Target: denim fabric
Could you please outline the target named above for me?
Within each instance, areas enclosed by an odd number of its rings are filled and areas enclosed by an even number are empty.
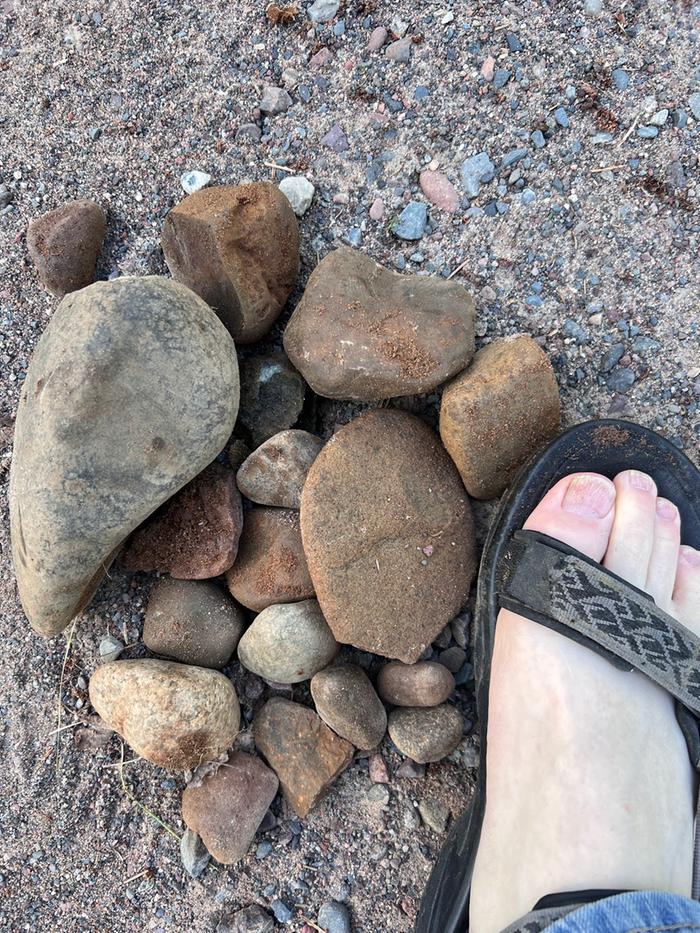
[[[637,891],[613,896],[576,909],[563,918],[546,927],[546,933],[662,933],[700,932],[700,903],[677,895],[653,891]]]

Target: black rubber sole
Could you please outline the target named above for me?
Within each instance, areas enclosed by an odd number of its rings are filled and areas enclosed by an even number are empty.
[[[683,543],[700,550],[700,472],[690,460],[670,442],[650,430],[629,422],[607,419],[579,424],[562,434],[547,448],[526,465],[503,499],[486,541],[479,570],[475,617],[473,660],[476,678],[476,697],[481,743],[481,750],[477,786],[470,806],[454,824],[441,851],[426,888],[416,922],[415,933],[463,933],[468,929],[470,884],[483,819],[486,770],[486,732],[490,670],[497,614],[499,610],[496,587],[496,572],[503,549],[547,491],[567,474],[584,471],[601,473],[611,478],[626,469],[636,469],[654,477],[660,495],[674,502],[681,515]]]

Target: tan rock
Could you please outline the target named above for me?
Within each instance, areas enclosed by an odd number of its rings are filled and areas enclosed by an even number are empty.
[[[359,666],[352,664],[341,664],[320,670],[311,680],[311,692],[317,710],[322,719],[337,733],[360,749],[372,749],[378,746],[386,734],[387,722],[386,711],[366,673]]]
[[[258,758],[238,750],[229,752],[227,761],[212,774],[206,777],[199,786],[188,785],[183,794],[182,803],[183,819],[188,827],[199,835],[212,856],[222,864],[234,864],[244,857],[265,815],[277,792],[279,782],[276,775]]]
[[[218,671],[153,659],[139,659],[110,662],[99,667],[91,676],[89,686],[90,701],[106,724],[120,734],[135,752],[155,764],[168,769],[193,769],[205,762],[216,759],[232,745],[240,724],[240,708],[232,682]]]
[[[470,367],[445,387],[440,412],[440,434],[445,447],[456,464],[468,492],[475,498],[488,499],[499,495],[507,488],[519,469],[530,456],[556,436],[560,421],[560,405],[557,382],[549,359],[533,339],[527,335],[493,342],[480,350]]]
[[[463,716],[454,706],[442,705],[429,708],[404,708],[398,707],[391,711],[388,718],[388,729],[390,737],[399,750],[415,762],[426,763],[440,760],[456,748],[463,736]]]
[[[83,199],[67,202],[58,208],[30,221],[27,230],[27,245],[29,253],[37,269],[39,279],[48,291],[61,298],[68,293],[85,287],[93,282],[96,264],[106,232],[106,220],[104,212],[100,206],[91,200]]]
[[[435,433],[421,420],[403,412],[385,409],[367,412],[341,428],[325,446],[310,469],[302,496],[301,515],[302,536],[309,569],[324,616],[339,642],[411,663],[417,660],[431,641],[464,605],[478,564],[470,506],[458,475]]]
[[[333,733],[313,710],[276,696],[268,701],[254,720],[253,730],[256,746],[277,774],[286,800],[300,817],[305,817],[335,779],[351,762],[354,750],[351,744]]]
[[[299,509],[302,489],[310,467],[323,446],[323,440],[303,430],[287,430],[277,434],[262,444],[243,462],[236,475],[238,488],[248,499],[263,505]]]
[[[377,679],[377,689],[381,698],[386,702],[396,706],[409,707],[433,707],[444,703],[455,689],[455,681],[453,675],[443,664],[430,661],[420,661],[415,664],[409,665],[398,662],[390,662],[380,669]]]
[[[280,313],[295,283],[299,265],[299,234],[297,220],[289,202],[275,186],[265,181],[241,186],[208,187],[188,196],[167,215],[162,234],[162,245],[166,261],[174,278],[190,287],[216,311],[237,342],[250,344],[265,335]]]

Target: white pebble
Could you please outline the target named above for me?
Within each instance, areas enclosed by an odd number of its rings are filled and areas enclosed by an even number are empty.
[[[188,194],[192,194],[208,186],[211,181],[211,176],[207,173],[196,170],[191,170],[183,174],[180,179],[183,190]]]
[[[311,205],[315,190],[314,186],[305,176],[288,176],[281,181],[279,185],[279,190],[283,193],[290,203],[296,215],[300,217],[304,215]]]

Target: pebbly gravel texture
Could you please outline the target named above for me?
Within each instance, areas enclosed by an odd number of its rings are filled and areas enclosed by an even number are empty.
[[[457,759],[427,766],[424,778],[395,777],[401,758],[386,739],[384,751],[392,775],[387,794],[371,791],[367,760],[360,756],[303,824],[277,802],[259,844],[235,870],[212,865],[196,880],[184,873],[177,841],[132,802],[131,793],[181,834],[180,798],[184,780],[141,761],[124,766],[128,794],[120,784],[118,739],[72,725],[90,716],[85,683],[99,661],[98,642],[109,633],[129,644],[123,657],[138,657],[145,602],[153,578],[113,571],[76,627],[61,689],[63,733],[53,736],[66,638],[45,641],[29,631],[17,601],[9,555],[7,489],[14,411],[32,350],[57,303],[39,287],[24,238],[29,220],[71,198],[93,198],[107,211],[108,238],[98,266],[99,277],[166,272],[158,240],[165,215],[184,195],[179,176],[197,170],[224,184],[305,175],[315,187],[313,202],[301,221],[302,268],[298,287],[271,338],[244,354],[279,349],[281,329],[314,266],[333,246],[348,243],[395,269],[456,278],[476,296],[478,345],[498,336],[526,332],[540,342],[555,365],[567,423],[612,413],[654,426],[697,459],[700,445],[700,355],[699,286],[700,4],[659,0],[526,0],[522,3],[466,0],[420,5],[403,0],[346,0],[333,20],[312,26],[304,12],[287,25],[270,25],[262,2],[214,0],[196,6],[165,0],[93,2],[84,7],[39,1],[0,0],[0,628],[4,662],[0,671],[1,788],[0,808],[0,926],[19,931],[174,930],[213,931],[222,916],[255,901],[287,921],[278,928],[298,931],[331,899],[348,904],[356,932],[408,931],[441,839],[418,815],[461,811],[469,798],[479,739],[468,735]],[[327,435],[365,406],[314,400],[309,392],[300,425]],[[444,173],[458,191],[460,206],[451,215],[428,203],[417,177],[427,165]],[[232,669],[247,723],[265,695],[262,680]],[[265,118],[257,109],[266,86],[284,87],[292,105]],[[394,403],[435,422],[439,392]],[[463,709],[471,716],[469,660],[456,675]],[[437,651],[465,645],[464,624],[439,637]],[[461,173],[464,161],[482,152],[491,171]],[[388,28],[386,44],[374,52],[366,48],[376,26]],[[492,505],[477,508],[482,533]],[[305,685],[286,693],[308,703]]]

